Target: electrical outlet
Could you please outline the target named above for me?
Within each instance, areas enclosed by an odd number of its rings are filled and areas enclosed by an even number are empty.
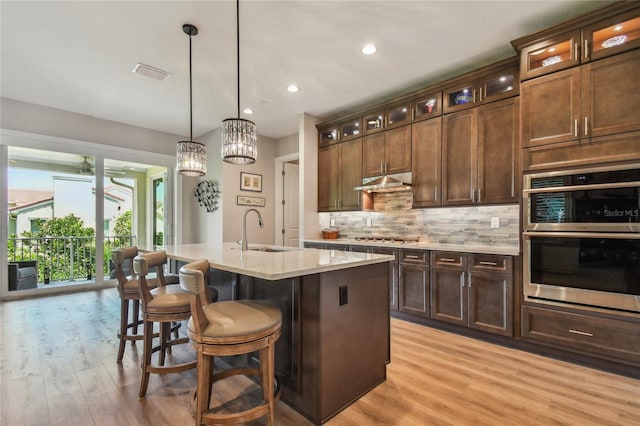
[[[367,227],[371,227],[372,226],[372,222],[371,218],[367,218],[366,221],[366,225]]]
[[[331,218],[330,221],[330,226],[333,227],[335,226],[335,218]]]
[[[496,229],[500,227],[499,217],[492,217],[491,220],[491,228]]]

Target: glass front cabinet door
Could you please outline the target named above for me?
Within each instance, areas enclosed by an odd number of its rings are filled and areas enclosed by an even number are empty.
[[[635,11],[606,20],[593,25],[583,28],[583,60],[594,60],[622,52],[640,47],[640,20],[639,11]]]
[[[580,57],[579,53],[581,41],[581,30],[575,30],[561,35],[550,37],[545,40],[524,48],[521,54],[521,63],[520,72],[523,80],[539,76],[580,64]]]

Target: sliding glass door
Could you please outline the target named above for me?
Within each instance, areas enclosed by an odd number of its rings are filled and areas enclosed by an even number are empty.
[[[100,284],[115,277],[110,259],[112,250],[117,247],[136,245],[148,247],[161,243],[166,232],[164,218],[165,191],[167,171],[166,167],[45,150],[10,146],[8,150],[7,186],[8,224],[7,253],[9,292],[30,290],[35,292],[47,288],[75,285]]]

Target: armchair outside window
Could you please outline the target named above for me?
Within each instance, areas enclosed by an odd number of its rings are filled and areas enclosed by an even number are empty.
[[[12,262],[8,264],[8,271],[9,291],[23,290],[37,288],[38,277],[37,270],[37,261],[24,261]]]

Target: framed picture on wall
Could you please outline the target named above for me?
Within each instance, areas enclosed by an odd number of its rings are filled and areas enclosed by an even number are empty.
[[[240,181],[240,189],[246,191],[262,192],[262,175],[249,173],[241,172]]]

